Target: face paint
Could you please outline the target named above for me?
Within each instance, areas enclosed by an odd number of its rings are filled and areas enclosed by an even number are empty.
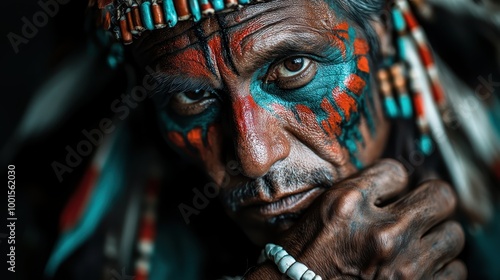
[[[373,118],[366,101],[367,97],[371,95],[368,55],[369,49],[367,42],[356,34],[356,30],[347,23],[341,23],[329,34],[332,44],[331,48],[323,58],[311,57],[312,60],[318,61],[318,68],[315,78],[305,86],[294,90],[283,90],[274,84],[266,84],[259,78],[265,75],[267,69],[263,68],[254,76],[251,86],[251,93],[258,105],[272,112],[275,107],[284,108],[294,115],[299,123],[313,116],[328,138],[332,140],[337,139],[349,152],[352,161],[359,169],[363,166],[356,156],[358,143],[363,144],[363,139],[358,127],[361,117],[365,118],[369,124],[373,127]]]
[[[218,122],[220,107],[215,102],[201,113],[187,116],[180,114],[176,114],[167,108],[160,108],[160,117],[166,133],[166,137],[174,146],[185,154],[195,159],[207,160],[213,151],[216,137],[219,125]],[[183,36],[180,41],[181,45],[177,44],[177,47],[182,49],[181,53],[176,54],[172,66],[181,69],[188,69],[188,72],[182,70],[182,73],[193,78],[199,78],[203,79],[207,77],[217,75],[214,64],[215,60],[210,48],[211,42],[208,42],[202,29],[199,25],[195,27],[195,34],[199,41],[199,44],[190,46]],[[212,41],[219,41],[212,37]],[[173,94],[184,94],[181,92]]]
[[[179,116],[172,115],[167,112],[170,110],[163,110],[159,113],[166,132],[167,139],[177,148],[192,157],[200,157],[203,161],[206,157],[204,155],[208,152],[204,148],[211,146],[208,140],[214,138],[209,136],[210,133],[214,133],[217,129],[217,125],[219,110],[215,105],[213,107],[198,115],[187,118]]]
[[[291,194],[329,187],[354,173],[365,164],[370,164],[379,158],[387,139],[389,125],[383,118],[380,102],[371,86],[369,48],[363,33],[338,13],[335,9],[320,1],[295,0],[291,1],[271,1],[246,7],[234,13],[228,13],[193,24],[186,22],[171,30],[172,35],[160,29],[149,45],[144,44],[141,55],[153,57],[144,63],[156,62],[165,76],[181,78],[181,82],[164,88],[160,95],[170,96],[170,103],[159,110],[167,141],[190,157],[203,163],[205,169],[219,187],[222,196],[233,197],[223,206],[253,240],[263,240],[281,230],[269,224],[268,216],[235,211],[242,202],[228,194],[239,193],[245,185],[250,196],[263,202],[276,201]],[[230,174],[226,167],[228,162],[235,160],[238,164],[238,175]],[[188,92],[205,89],[210,94],[202,98]],[[194,108],[180,96],[198,100]],[[297,179],[297,174],[308,174],[312,176],[301,176]],[[293,209],[294,213],[306,210],[305,209]],[[228,178],[229,184],[221,184]]]

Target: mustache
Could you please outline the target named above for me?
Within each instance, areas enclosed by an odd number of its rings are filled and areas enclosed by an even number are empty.
[[[271,171],[262,177],[254,180],[239,183],[233,188],[227,192],[222,192],[222,202],[234,212],[238,210],[244,202],[257,196],[268,196],[270,197],[277,193],[280,189],[286,188],[290,193],[303,188],[305,185],[326,188],[332,187],[334,181],[334,177],[330,170],[323,168],[319,168],[311,170],[300,170],[289,168],[273,171]]]

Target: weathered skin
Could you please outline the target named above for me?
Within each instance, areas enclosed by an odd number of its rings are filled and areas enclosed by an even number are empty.
[[[385,162],[360,173],[356,173],[379,159],[387,141],[390,125],[383,117],[369,58],[369,45],[362,30],[342,15],[339,8],[321,1],[295,0],[272,2],[250,6],[238,11],[202,21],[197,26],[190,22],[183,22],[173,29],[157,30],[134,44],[136,58],[140,63],[160,70],[156,75],[162,77],[163,85],[155,96],[166,139],[172,146],[201,164],[219,186],[227,211],[255,243],[277,242],[298,259],[327,279],[348,275],[369,278],[376,276],[384,279],[401,276],[416,279],[453,270],[459,280],[465,276],[465,269],[460,262],[450,263],[463,247],[463,233],[459,226],[451,222],[442,223],[453,212],[455,198],[450,188],[439,182],[429,182],[395,203],[380,208],[374,205],[403,192],[407,177],[403,169],[394,162]],[[274,266],[262,264],[247,279],[279,279],[280,275]],[[234,160],[240,165],[236,176],[225,167]],[[429,229],[438,224],[430,234],[424,235]]]
[[[313,205],[306,215],[279,239],[278,243],[299,261],[307,263],[310,268],[325,279],[466,279],[466,268],[462,262],[454,259],[462,249],[464,244],[464,235],[459,223],[452,221],[442,222],[453,213],[456,203],[456,199],[451,188],[446,183],[436,180],[427,182],[395,202],[385,203],[404,194],[407,177],[403,165],[391,160],[384,160],[359,174],[336,185],[321,196]],[[245,279],[282,279],[275,271],[274,265],[269,262],[251,272]]]

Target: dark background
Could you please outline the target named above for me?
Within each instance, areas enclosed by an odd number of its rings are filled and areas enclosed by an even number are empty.
[[[72,191],[72,187],[80,178],[85,168],[76,169],[62,185],[56,179],[49,164],[54,160],[65,156],[64,146],[78,140],[80,130],[90,126],[109,112],[109,105],[118,92],[106,90],[110,85],[102,85],[102,94],[88,100],[80,106],[78,110],[66,115],[56,130],[23,143],[8,157],[1,158],[2,165],[16,164],[17,188],[16,215],[20,220],[16,229],[16,273],[17,279],[39,279],[47,257],[57,236],[58,215]],[[15,53],[7,36],[11,32],[22,35],[21,30],[24,24],[20,19],[26,16],[32,23],[34,14],[42,10],[36,1],[16,1],[2,1],[2,12],[0,61],[1,65],[0,134],[0,152],[4,149],[25,111],[32,96],[58,69],[71,55],[82,52],[87,47],[89,30],[91,25],[86,18],[86,1],[71,0],[66,5],[59,4],[59,11],[54,17],[50,17],[46,25],[39,28],[37,34],[26,44],[19,44],[19,53]],[[478,76],[488,77],[491,73],[494,81],[500,81],[498,61],[495,61],[495,49],[485,35],[485,31],[494,30],[500,39],[500,34],[480,19],[455,15],[439,9],[436,22],[424,24],[434,48],[459,76],[472,88],[478,86]],[[207,240],[222,241],[233,238],[242,238],[239,232],[217,232],[216,228],[203,220],[212,213],[218,214],[221,210],[212,205],[205,216],[198,219],[197,228],[209,227],[211,231],[205,231]],[[3,275],[6,270],[4,259],[6,252],[6,240],[0,240],[0,279],[13,279],[10,274]],[[111,81],[117,81],[123,78],[123,73],[117,73],[109,76]],[[2,196],[0,206],[4,216],[7,198]],[[241,266],[232,268],[235,271],[244,271],[244,260],[238,260]],[[217,223],[231,223],[224,218]],[[89,77],[87,82],[92,83],[94,77]],[[218,242],[212,242],[212,246],[217,247]],[[1,226],[0,233],[7,232]],[[47,110],[57,110],[57,108],[47,108]],[[5,221],[5,217],[0,217],[0,221]],[[191,169],[184,171],[189,173]]]

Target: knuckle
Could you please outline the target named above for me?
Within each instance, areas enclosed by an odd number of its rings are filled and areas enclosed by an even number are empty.
[[[414,279],[418,279],[417,274],[416,276],[417,267],[416,269],[417,263],[408,262],[406,263],[401,265],[396,268],[393,273],[391,278],[389,279],[409,279],[407,280]]]
[[[389,176],[392,178],[397,180],[402,183],[407,183],[408,181],[408,173],[406,169],[403,164],[396,160],[392,159],[384,159],[380,161],[379,165],[385,167],[386,171],[384,176]]]
[[[458,222],[454,221],[450,221],[448,222],[447,223],[447,235],[449,238],[449,246],[452,246],[456,248],[460,251],[462,250],[465,244],[465,235],[464,231],[462,227]]]
[[[416,279],[411,277],[410,273],[409,273],[402,268],[397,268],[395,269],[384,269],[384,270],[380,272],[379,277],[376,279],[398,280],[411,279]]]
[[[338,197],[337,198],[337,204],[335,207],[335,211],[338,215],[342,216],[347,217],[351,216],[360,206],[360,202],[362,201],[363,197],[362,193],[358,190],[354,188],[349,188]]]
[[[467,279],[467,273],[468,275],[467,269],[465,265],[462,261],[458,260],[455,260],[450,263],[446,265],[442,268],[436,273],[434,275],[433,279],[463,279]]]
[[[394,255],[397,250],[399,246],[400,235],[399,230],[397,226],[390,226],[378,231],[375,235],[375,245],[379,254],[383,258],[388,258]]]
[[[457,203],[457,199],[455,193],[452,188],[447,182],[440,180],[433,180],[427,183],[427,190],[432,193],[428,197],[436,201],[436,203],[451,211],[456,207]]]

